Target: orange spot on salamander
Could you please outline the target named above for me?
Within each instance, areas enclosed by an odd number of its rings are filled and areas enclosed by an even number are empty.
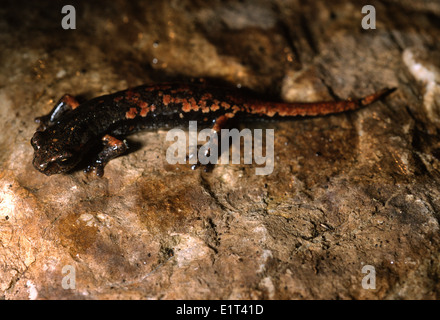
[[[134,92],[130,90],[126,92],[125,96],[126,100],[136,102],[139,100],[140,96],[141,95],[137,92]]]
[[[105,141],[109,146],[113,146],[116,147],[121,145],[122,143],[121,141],[116,138],[111,136],[107,134],[102,137],[102,141]]]
[[[191,106],[194,111],[198,111],[199,110],[199,106],[194,98],[190,98],[189,102],[191,103]]]
[[[169,95],[163,95],[163,104],[166,106],[168,106],[169,103],[172,102],[172,97]]]
[[[220,109],[220,105],[222,104],[219,100],[215,99],[214,98],[213,103],[211,106],[211,111],[216,111]]]
[[[182,104],[183,104],[182,109],[183,111],[188,112],[192,110],[192,107],[191,103],[189,103],[187,99],[183,99]]]
[[[129,119],[134,119],[136,117],[137,113],[137,109],[135,108],[130,108],[129,111],[126,112],[126,118]]]
[[[266,114],[268,117],[272,117],[278,112],[270,109],[268,109],[270,110],[266,112]]]
[[[222,103],[221,101],[221,106],[226,110],[228,110],[230,108],[230,104],[227,103],[223,101]]]
[[[232,109],[233,113],[235,113],[241,110],[241,108],[236,105],[233,105]]]
[[[72,110],[76,109],[79,105],[79,104],[73,96],[66,94],[66,96],[65,94],[61,100],[72,107]]]
[[[202,113],[208,113],[210,112],[210,108],[208,106],[207,108],[206,101],[207,100],[200,100],[199,103],[199,105],[202,111]]]
[[[181,100],[181,99],[176,99],[176,103],[177,101],[178,100],[182,102],[182,106],[181,110],[185,112],[189,112],[193,109],[191,109],[191,105],[192,104],[188,103],[187,99],[185,99]]]
[[[127,99],[131,99],[133,96],[133,91],[131,90],[127,90],[125,93],[125,98]]]
[[[212,94],[208,93],[206,93],[200,98],[203,100],[212,100],[212,96],[213,98]]]
[[[218,104],[215,104],[211,105],[211,106],[210,110],[214,112],[220,109],[220,106]]]
[[[147,103],[145,102],[140,102],[139,107],[140,105],[141,110],[139,114],[140,114],[141,117],[146,117],[146,116],[150,110]]]

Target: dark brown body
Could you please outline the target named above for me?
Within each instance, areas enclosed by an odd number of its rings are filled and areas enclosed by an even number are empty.
[[[205,126],[212,126],[214,131],[219,131],[229,119],[237,117],[260,117],[267,118],[278,117],[317,116],[353,110],[373,102],[395,90],[385,89],[359,100],[348,100],[328,102],[304,103],[292,103],[266,102],[245,96],[240,91],[201,85],[163,84],[152,86],[142,86],[99,97],[80,104],[71,96],[65,95],[48,115],[38,118],[40,125],[31,141],[35,151],[33,163],[36,169],[48,175],[58,173],[66,172],[74,168],[86,153],[92,149],[100,149],[93,164],[87,170],[94,170],[97,175],[102,175],[105,164],[111,159],[125,152],[127,148],[126,144],[118,138],[143,129],[182,126],[193,120],[197,121]]]

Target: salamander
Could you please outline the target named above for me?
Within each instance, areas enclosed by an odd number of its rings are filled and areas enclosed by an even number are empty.
[[[213,132],[219,132],[232,117],[239,119],[253,117],[268,119],[282,117],[311,116],[320,116],[354,110],[372,103],[386,96],[395,90],[386,88],[360,99],[350,99],[339,101],[328,101],[308,103],[269,102],[247,96],[242,91],[211,86],[204,84],[182,84],[167,83],[155,85],[145,85],[101,96],[80,104],[73,96],[65,94],[48,114],[34,119],[40,125],[30,141],[34,149],[33,167],[47,175],[69,172],[76,167],[86,154],[95,153],[93,161],[84,171],[94,171],[97,176],[103,176],[105,164],[112,159],[126,152],[128,147],[123,138],[127,135],[144,129],[167,128],[181,126],[193,121],[212,128]]]

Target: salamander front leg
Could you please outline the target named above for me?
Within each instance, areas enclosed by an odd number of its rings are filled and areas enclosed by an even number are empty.
[[[58,102],[50,112],[46,115],[35,118],[35,122],[40,124],[36,131],[44,131],[60,118],[63,115],[77,108],[79,105],[78,101],[72,96],[66,93]]]
[[[126,152],[128,148],[127,144],[123,141],[109,135],[105,135],[102,140],[104,146],[101,152],[97,156],[93,163],[87,167],[84,171],[87,172],[94,171],[97,176],[103,176],[104,172],[104,168],[107,163],[111,160]]]

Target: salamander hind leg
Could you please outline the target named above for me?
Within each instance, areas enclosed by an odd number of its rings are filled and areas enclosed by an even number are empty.
[[[99,152],[92,164],[91,164],[83,171],[87,172],[94,171],[97,176],[103,176],[104,172],[104,168],[107,163],[111,160],[126,152],[128,149],[126,142],[109,135],[105,135],[102,140],[104,146],[101,152]]]
[[[61,118],[65,114],[75,109],[79,106],[79,102],[72,96],[66,93],[57,103],[50,112],[46,115],[35,118],[35,122],[40,124],[36,131],[43,131],[50,127],[53,123]]]
[[[218,161],[220,154],[220,150],[219,146],[221,145],[220,141],[221,137],[221,129],[225,128],[229,118],[224,115],[217,117],[211,130],[208,142],[198,148],[197,153],[198,151],[197,163],[192,165],[192,169],[194,170],[200,167],[203,167],[205,172],[211,171],[214,167],[214,166]]]

